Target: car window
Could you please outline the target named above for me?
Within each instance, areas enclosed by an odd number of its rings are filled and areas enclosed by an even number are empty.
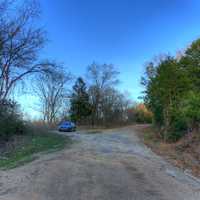
[[[67,122],[62,122],[61,125],[69,125],[71,123]]]

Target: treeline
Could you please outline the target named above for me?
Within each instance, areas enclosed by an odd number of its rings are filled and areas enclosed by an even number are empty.
[[[48,39],[43,28],[39,27],[37,22],[40,17],[40,7],[36,0],[23,1],[19,0],[2,0],[0,3],[0,138],[6,139],[11,137],[16,134],[22,134],[27,132],[27,120],[24,121],[23,115],[20,111],[20,106],[16,101],[15,97],[18,90],[22,88],[24,92],[27,92],[38,99],[38,104],[34,107],[40,114],[42,118],[42,122],[50,126],[58,124],[61,120],[68,119],[74,121],[79,124],[86,125],[101,125],[105,126],[126,124],[134,121],[143,122],[147,121],[145,112],[135,107],[130,101],[125,94],[121,93],[117,88],[119,81],[118,77],[119,73],[113,65],[92,63],[87,69],[87,76],[77,79],[77,80],[72,90],[70,87],[75,78],[67,69],[64,65],[48,59],[40,60],[41,51],[44,47]]]
[[[87,68],[85,77],[78,77],[75,82],[72,88],[67,87],[70,81],[74,80],[72,75],[63,71],[60,67],[52,73],[40,74],[37,77],[34,89],[34,94],[39,98],[40,102],[39,104],[40,112],[44,122],[52,126],[64,120],[70,120],[74,122],[78,125],[101,126],[118,126],[136,122],[139,123],[152,123],[152,113],[148,111],[144,104],[135,104],[129,99],[127,95],[121,92],[117,88],[120,81],[118,78],[119,73],[112,64],[98,64],[94,62]]]
[[[129,99],[124,94],[117,90],[117,86],[119,82],[118,76],[119,72],[116,71],[113,65],[109,65],[105,64],[102,65],[94,63],[87,68],[86,82],[83,78],[79,77],[76,82],[73,88],[72,94],[70,100],[70,111],[69,109],[70,119],[79,124],[86,125],[86,124],[94,126],[95,125],[102,125],[106,126],[113,125],[121,125],[127,123],[129,120],[128,110],[130,109],[131,103]]]
[[[154,123],[159,129],[160,136],[166,141],[176,141],[186,134],[192,132],[199,132],[200,120],[200,39],[193,42],[182,54],[176,57],[168,56],[169,55],[162,56],[155,62],[149,62],[146,67],[146,71],[144,77],[142,77],[142,83],[145,87],[145,93],[144,97],[145,105],[152,111],[153,115],[153,119]]]
[[[82,77],[78,78],[74,86],[70,102],[71,103],[70,108],[70,118],[76,122],[80,124],[101,125],[105,125],[121,123],[125,122],[125,114],[126,110],[129,105],[129,102],[124,95],[117,90],[116,87],[119,81],[118,76],[119,73],[115,70],[113,65],[106,65],[108,64],[101,65],[94,63],[88,67],[87,72],[87,86]]]

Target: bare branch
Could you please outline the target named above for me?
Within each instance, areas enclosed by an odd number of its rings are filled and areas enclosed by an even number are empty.
[[[35,18],[39,16],[40,13],[37,1],[32,0],[21,2],[16,0],[8,1],[10,0],[5,0],[0,3],[0,10],[2,11],[0,15],[0,99],[6,99],[9,95],[14,85],[21,81],[29,75],[38,72],[42,72],[46,67],[51,65],[48,63],[44,63],[38,62],[38,57],[39,51],[43,48],[45,41],[45,37],[44,31],[40,28],[33,26]]]

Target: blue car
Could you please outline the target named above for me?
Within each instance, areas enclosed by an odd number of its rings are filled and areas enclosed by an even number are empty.
[[[62,122],[58,127],[58,129],[61,133],[62,131],[65,132],[69,132],[76,131],[76,127],[75,123],[74,123],[70,121],[66,121]]]

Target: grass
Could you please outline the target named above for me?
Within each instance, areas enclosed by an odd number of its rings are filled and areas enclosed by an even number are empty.
[[[37,158],[37,153],[46,152],[54,152],[63,149],[66,145],[70,145],[72,142],[69,137],[59,135],[51,133],[46,133],[44,134],[40,134],[28,135],[24,136],[25,138],[25,142],[18,147],[16,149],[6,153],[3,157],[4,158],[0,158],[0,169],[9,169],[17,167],[33,160]]]

